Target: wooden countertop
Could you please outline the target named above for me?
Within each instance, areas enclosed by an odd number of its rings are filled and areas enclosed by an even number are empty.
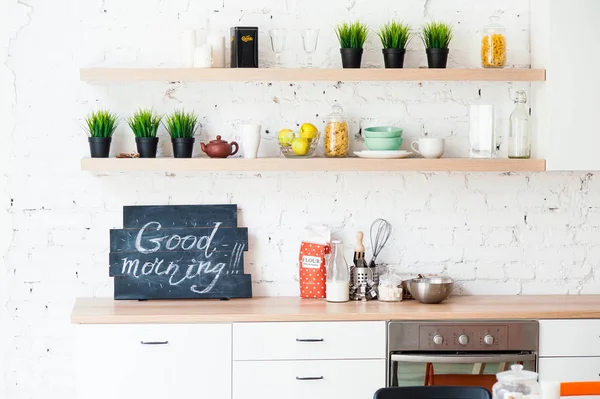
[[[77,299],[72,315],[72,322],[79,324],[144,323],[197,323],[311,321],[353,321],[402,320],[535,319],[600,319],[600,296],[465,296],[455,297],[439,305],[424,305],[412,300],[399,303],[370,302],[366,303],[352,302],[341,304],[331,304],[321,300],[310,300],[291,297],[268,297],[222,301],[207,300],[189,301],[176,300],[166,301],[115,301],[109,298],[83,298]]]

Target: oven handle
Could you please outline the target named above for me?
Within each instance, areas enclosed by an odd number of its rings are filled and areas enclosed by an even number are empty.
[[[403,354],[391,354],[391,361],[401,362],[424,363],[458,364],[479,363],[507,363],[512,362],[535,361],[537,356],[534,354],[507,354],[485,355],[425,355]]]

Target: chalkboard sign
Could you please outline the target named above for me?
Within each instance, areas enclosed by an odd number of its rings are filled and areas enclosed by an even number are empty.
[[[191,205],[187,206],[125,206],[123,213],[123,229],[110,230],[110,276],[114,278],[114,299],[143,299],[252,298],[251,276],[244,274],[244,253],[248,248],[248,229],[237,227],[237,205]]]

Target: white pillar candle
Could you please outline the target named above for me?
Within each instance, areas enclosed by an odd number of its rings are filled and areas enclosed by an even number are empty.
[[[560,399],[561,395],[560,394],[560,382],[550,381],[540,381],[541,391],[541,399]]]
[[[196,47],[195,51],[194,62],[194,66],[197,68],[211,68],[212,64],[211,49],[210,45],[207,44],[202,46]]]
[[[212,68],[225,68],[225,37],[217,34],[209,34],[207,38],[207,43],[211,46],[212,52]]]
[[[183,64],[185,68],[190,68],[194,67],[194,61],[196,46],[196,31],[188,29],[183,34],[182,44],[183,48]]]

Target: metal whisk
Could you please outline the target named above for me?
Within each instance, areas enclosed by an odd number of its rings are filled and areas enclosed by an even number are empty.
[[[373,255],[370,263],[370,267],[374,267],[376,264],[376,260],[379,255],[385,246],[391,236],[392,228],[391,224],[386,220],[381,218],[374,221],[370,229],[370,236],[371,246],[373,251]]]

